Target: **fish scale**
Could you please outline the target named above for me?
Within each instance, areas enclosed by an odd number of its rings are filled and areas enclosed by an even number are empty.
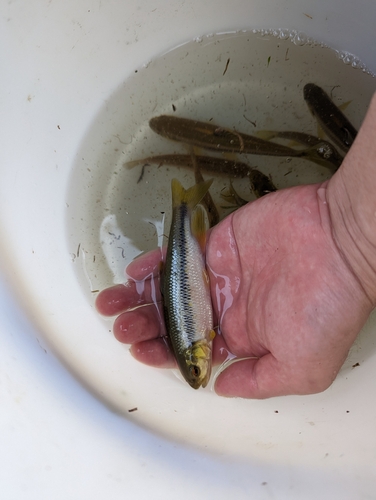
[[[173,279],[169,283],[169,292],[172,302],[181,304],[180,312],[170,319],[171,335],[175,334],[179,331],[176,341],[180,351],[189,348],[193,342],[202,338],[195,328],[195,312],[192,302],[192,292],[199,283],[196,271],[197,266],[189,262],[190,259],[201,260],[204,265],[199,246],[196,240],[192,239],[190,228],[190,221],[187,205],[183,205],[177,209],[178,213],[175,218],[175,223],[172,225],[170,237],[175,244],[173,243],[171,250],[171,272]],[[192,271],[190,275],[188,269]]]

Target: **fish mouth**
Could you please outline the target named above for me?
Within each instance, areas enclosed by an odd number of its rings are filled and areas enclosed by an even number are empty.
[[[197,389],[201,387],[206,387],[210,379],[211,371],[211,346],[205,341],[197,341],[191,348],[186,351],[184,363],[184,368],[181,370],[186,380],[192,388]]]
[[[190,386],[194,389],[199,389],[200,387],[205,388],[207,385],[210,379],[211,370],[209,366],[204,375],[204,376],[199,377],[199,378],[185,377]]]

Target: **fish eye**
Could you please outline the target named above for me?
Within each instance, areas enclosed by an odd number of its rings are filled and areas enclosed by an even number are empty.
[[[197,377],[195,378],[199,377],[200,373],[200,368],[198,366],[194,365],[190,367],[190,373],[192,377]]]

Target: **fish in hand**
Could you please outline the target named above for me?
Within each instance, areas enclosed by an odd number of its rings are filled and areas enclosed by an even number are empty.
[[[163,268],[161,283],[161,288],[163,300],[164,316],[168,337],[180,370],[186,381],[195,389],[206,386],[210,380],[212,361],[212,341],[215,335],[213,327],[213,312],[209,284],[209,279],[205,266],[204,252],[206,225],[204,208],[199,204],[210,187],[212,180],[207,181],[197,184],[186,190],[177,179],[173,179],[171,185],[173,214],[166,256]]]

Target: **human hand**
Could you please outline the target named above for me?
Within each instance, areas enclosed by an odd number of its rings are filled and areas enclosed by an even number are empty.
[[[219,395],[261,398],[289,394],[307,394],[323,391],[332,383],[345,359],[349,349],[372,309],[372,305],[356,275],[343,257],[332,234],[332,223],[326,199],[327,183],[297,187],[270,194],[236,211],[212,229],[208,237],[206,254],[214,311],[218,320],[221,334],[216,336],[213,347],[213,362],[218,363],[226,359],[228,351],[240,359],[223,370],[216,379],[215,390]],[[158,270],[161,256],[158,250],[135,260],[126,271],[135,280],[102,291],[97,298],[97,310],[104,315],[118,315],[114,324],[114,334],[119,341],[132,344],[131,351],[136,359],[152,366],[175,367],[173,356],[162,337],[165,333],[161,308],[157,303],[160,298],[158,278]]]

